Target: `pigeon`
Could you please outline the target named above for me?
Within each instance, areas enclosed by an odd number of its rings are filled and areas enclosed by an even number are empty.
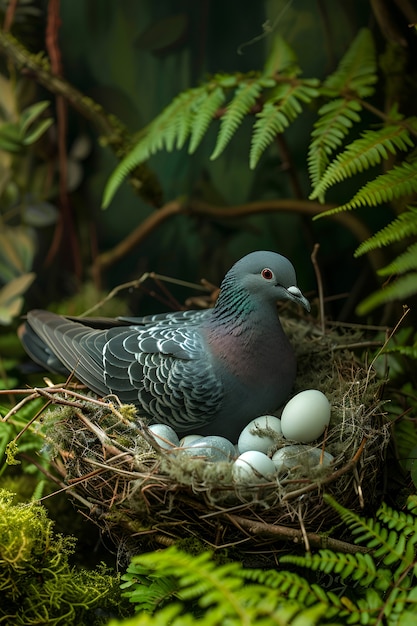
[[[20,335],[24,347],[31,358],[47,370],[68,375],[72,373],[87,387],[101,396],[115,394],[123,403],[136,405],[139,416],[147,418],[149,423],[165,423],[181,434],[219,435],[236,441],[242,429],[255,417],[276,411],[290,395],[296,375],[296,358],[290,342],[282,328],[277,311],[277,301],[289,300],[302,305],[309,312],[310,306],[297,285],[295,270],[290,261],[282,255],[268,251],[256,251],[245,256],[235,263],[223,279],[215,306],[211,309],[178,311],[141,317],[110,319],[98,328],[87,318],[69,318],[43,310],[33,310],[28,313]]]

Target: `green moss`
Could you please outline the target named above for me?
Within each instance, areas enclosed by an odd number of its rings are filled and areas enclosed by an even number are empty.
[[[106,623],[107,618],[111,616],[127,614],[128,610],[123,610],[119,589],[119,578],[102,565],[92,571],[70,567],[69,558],[75,550],[75,537],[61,535],[54,532],[53,523],[48,517],[45,508],[37,503],[23,504],[14,504],[14,495],[5,490],[0,490],[0,588],[2,592],[2,600],[0,606],[0,622],[5,620],[16,625],[44,624],[53,625],[61,624],[82,626],[86,624],[92,626]]]

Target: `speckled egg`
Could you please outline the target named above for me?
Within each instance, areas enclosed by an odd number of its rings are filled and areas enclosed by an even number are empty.
[[[183,447],[180,454],[186,454],[189,456],[198,457],[204,457],[209,461],[213,462],[224,461],[230,461],[235,455],[235,448],[231,441],[221,436],[206,436],[193,441],[188,445]]]
[[[247,425],[242,431],[238,440],[238,449],[240,453],[252,450],[256,450],[265,453],[271,448],[282,435],[280,419],[272,415],[265,415],[256,418],[251,421]]]
[[[278,474],[286,472],[299,465],[303,466],[305,470],[313,469],[321,464],[324,467],[328,467],[334,459],[334,456],[324,450],[323,454],[321,449],[299,444],[301,445],[291,445],[285,446],[276,451],[272,457],[272,461],[274,464]]]
[[[239,456],[235,461],[232,468],[232,475],[236,483],[243,484],[249,484],[265,482],[271,479],[276,472],[275,466],[271,459],[265,454],[259,451],[246,451]]]
[[[179,439],[175,431],[169,426],[165,424],[157,423],[149,426],[149,429],[152,433],[156,441],[161,448],[167,449],[171,449],[180,445]]]
[[[286,439],[290,439],[302,443],[309,443],[319,438],[324,432],[330,421],[330,415],[331,411],[330,404],[326,396],[320,391],[314,389],[310,389],[301,392],[294,396],[285,406],[281,415],[281,425],[282,433]]]
[[[185,447],[190,445],[194,442],[202,438],[203,436],[199,434],[192,434],[184,436],[180,440],[180,445],[181,447]]]

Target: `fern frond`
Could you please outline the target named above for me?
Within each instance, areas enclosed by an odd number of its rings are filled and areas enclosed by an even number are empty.
[[[147,160],[151,155],[165,147],[170,152],[176,147],[182,147],[190,132],[194,113],[205,99],[206,93],[205,85],[189,90],[180,94],[146,127],[140,132],[137,143],[133,148],[121,161],[115,169],[107,182],[103,197],[103,207],[107,207],[115,193],[125,178],[140,164]]]
[[[314,571],[319,571],[329,574],[337,574],[342,580],[349,579],[354,581],[364,587],[366,587],[378,580],[379,588],[384,589],[388,588],[391,581],[391,572],[387,569],[377,568],[371,555],[365,553],[347,554],[335,552],[331,550],[323,549],[314,554],[308,554],[304,556],[299,556],[289,555],[282,557],[281,562],[286,563],[292,563],[301,567],[306,567]]]
[[[297,64],[297,58],[296,54],[292,48],[280,35],[276,35],[273,39],[263,71],[264,76],[270,77],[280,73],[285,73],[286,76],[295,76],[301,72]]]
[[[271,589],[279,589],[281,593],[290,599],[296,600],[306,606],[310,606],[317,602],[325,602],[329,605],[329,598],[327,594],[322,594],[319,587],[311,584],[304,578],[293,572],[274,570],[245,569],[242,573],[245,580],[249,580],[265,586]]]
[[[417,542],[417,516],[411,512],[408,513],[402,510],[400,511],[393,508],[383,502],[375,514],[377,518],[390,529],[394,529],[398,532],[400,532],[409,537],[409,542],[414,546]]]
[[[244,116],[249,112],[256,102],[263,88],[262,79],[258,79],[245,80],[240,83],[236,90],[233,98],[228,105],[225,113],[221,120],[221,125],[214,150],[210,157],[211,160],[216,159],[223,151],[231,139],[236,130],[240,124]]]
[[[382,276],[389,276],[393,274],[402,274],[408,271],[413,270],[417,270],[417,242],[407,248],[405,252],[400,255],[389,264],[385,267],[378,270],[378,274]]]
[[[395,564],[397,567],[396,575],[411,567],[414,560],[414,544],[417,539],[417,533],[414,539],[410,541],[412,550],[406,549],[408,534],[400,531],[404,529],[399,523],[398,528],[392,524],[392,515],[390,519],[386,513],[389,509],[382,506],[379,510],[376,518],[365,519],[338,504],[334,499],[326,494],[325,499],[339,514],[345,523],[347,524],[355,538],[355,543],[365,544],[368,548],[372,549],[372,557],[376,559],[382,559],[384,565],[391,566]],[[377,576],[383,583],[383,579],[379,577],[381,568],[377,568]]]
[[[271,98],[265,102],[261,111],[256,115],[257,119],[254,125],[254,130],[252,138],[250,154],[250,168],[255,169],[261,155],[275,138],[277,134],[283,133],[286,128],[291,124],[302,111],[302,107],[301,103],[308,103],[320,94],[316,88],[318,82],[313,79],[298,83],[282,83],[277,86]]]
[[[188,153],[193,154],[197,148],[206,132],[215,113],[221,106],[225,99],[225,90],[217,84],[206,97],[203,105],[199,106],[195,112]]]
[[[360,189],[348,203],[319,215],[331,215],[363,206],[376,206],[382,203],[391,201],[405,195],[410,195],[417,192],[417,161],[412,163],[403,162],[402,164],[395,166],[387,172],[370,181]]]
[[[313,193],[329,163],[329,158],[332,152],[342,144],[343,140],[350,130],[354,123],[358,123],[360,119],[359,113],[362,109],[362,105],[355,100],[342,98],[338,98],[328,102],[321,107],[318,112],[318,119],[311,134],[312,140],[309,147],[308,158],[307,158],[310,177],[313,188]]]
[[[225,623],[236,626],[258,624],[278,623],[283,625],[304,623],[305,618],[308,624],[324,623],[319,619],[326,613],[327,620],[344,610],[343,605],[336,595],[322,589],[317,585],[312,585],[310,590],[308,581],[294,573],[280,571],[244,570],[237,561],[220,565],[207,553],[191,555],[172,547],[166,550],[141,555],[133,558],[128,575],[122,578],[128,582],[136,571],[141,581],[146,571],[148,580],[157,581],[176,579],[178,587],[175,597],[170,599],[170,604],[176,600],[190,602],[189,607],[197,603],[199,615],[205,624],[216,624]],[[136,603],[139,593],[139,602],[142,608],[149,609],[140,596],[142,584],[133,590]],[[154,610],[160,607],[155,603],[152,616],[157,616],[162,612]],[[129,596],[132,592],[132,584],[124,595]],[[350,615],[349,611],[345,611],[344,615]]]
[[[364,132],[360,138],[352,142],[343,152],[338,155],[326,169],[310,197],[312,199],[324,196],[324,192],[331,186],[380,163],[383,159],[387,159],[390,154],[395,155],[398,149],[405,151],[414,146],[408,129],[403,126],[397,124],[383,127],[378,131],[369,130]]]
[[[388,285],[375,292],[361,302],[357,308],[358,314],[363,315],[367,313],[378,306],[387,302],[395,301],[406,302],[408,298],[415,296],[417,293],[417,272],[411,272],[400,277]]]
[[[358,97],[363,98],[369,97],[374,91],[372,85],[377,82],[376,69],[377,71],[375,48],[371,32],[367,29],[361,29],[358,34],[341,60],[335,72],[328,77],[325,81],[323,87],[335,95],[344,92],[354,92]]]
[[[376,233],[366,241],[362,242],[355,252],[355,256],[358,257],[378,248],[403,240],[409,237],[417,235],[417,207],[410,205],[407,209],[385,227]]]

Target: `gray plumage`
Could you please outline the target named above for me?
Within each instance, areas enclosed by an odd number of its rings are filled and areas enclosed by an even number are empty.
[[[259,251],[247,255],[237,262],[225,276],[215,308],[202,311],[182,311],[139,318],[111,320],[108,328],[90,328],[88,318],[76,321],[45,311],[37,310],[29,312],[21,337],[25,349],[34,360],[50,370],[65,373],[74,372],[77,378],[100,395],[116,394],[122,402],[136,404],[140,414],[155,422],[166,422],[179,433],[194,433],[220,435],[236,440],[243,427],[253,418],[276,410],[290,395],[296,372],[296,362],[293,350],[279,320],[276,305],[277,300],[291,300],[301,304],[309,311],[309,304],[297,286],[294,268],[286,258],[273,252]]]

